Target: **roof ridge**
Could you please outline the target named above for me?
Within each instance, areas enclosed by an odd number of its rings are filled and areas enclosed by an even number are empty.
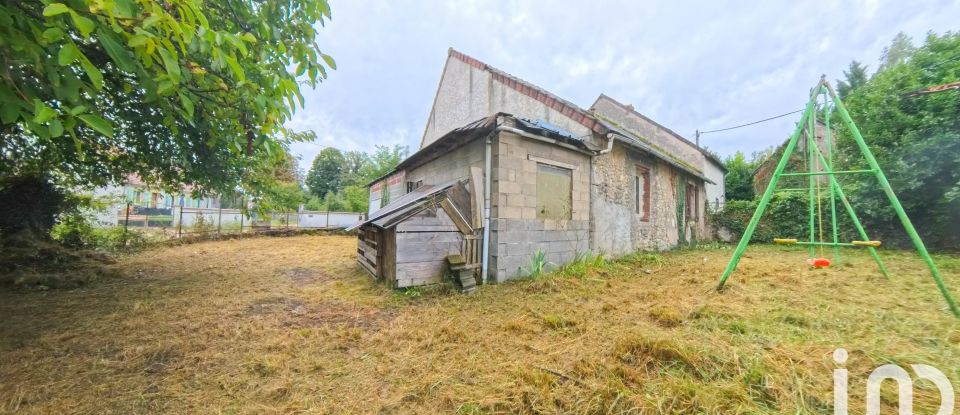
[[[495,80],[515,90],[544,104],[597,133],[604,134],[608,132],[605,126],[597,121],[590,112],[550,92],[545,89],[495,67],[450,47],[448,51],[448,55],[481,70],[490,72]]]
[[[602,92],[595,102],[591,106],[591,110],[597,113],[594,107],[603,98],[608,99],[616,105],[664,130],[668,133],[681,140],[706,156],[706,157],[723,166],[723,162],[715,156],[693,142],[649,117],[637,111],[633,105],[625,104]]]

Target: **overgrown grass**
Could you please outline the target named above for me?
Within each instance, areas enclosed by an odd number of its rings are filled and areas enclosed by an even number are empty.
[[[922,262],[910,253],[881,250],[894,278],[882,279],[865,251],[845,250],[840,264],[824,270],[808,270],[803,250],[764,246],[751,247],[723,294],[713,290],[730,252],[712,247],[654,254],[637,253],[615,261],[602,261],[592,254],[539,278],[481,287],[470,297],[434,287],[395,292],[377,284],[357,266],[353,236],[301,236],[218,241],[160,248],[122,257],[116,267],[123,276],[77,290],[0,293],[0,412],[43,413],[86,412],[143,413],[503,413],[832,413],[833,349],[847,348],[851,413],[864,413],[865,380],[873,369],[885,363],[934,365],[960,386],[960,326],[946,310]],[[917,382],[914,405],[918,412],[934,413],[940,395],[930,384]],[[948,284],[960,294],[960,259],[952,256],[936,257]],[[884,413],[894,413],[895,397],[892,381],[883,387]]]

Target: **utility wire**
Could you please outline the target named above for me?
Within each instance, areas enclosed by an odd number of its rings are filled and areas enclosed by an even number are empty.
[[[798,110],[783,114],[760,120],[752,122],[730,127],[719,129],[707,131],[697,131],[698,136],[708,133],[712,133],[726,131],[744,127],[761,123],[794,114],[804,111],[804,109],[800,109]]]
[[[756,121],[735,126],[719,129],[707,131],[697,131],[696,134],[698,138],[703,134],[721,132],[741,128],[784,117],[804,111],[804,109],[800,109],[795,111]],[[933,62],[925,66],[924,68],[928,69],[960,58],[960,54],[938,61]],[[917,94],[923,90],[908,93],[907,95]],[[949,89],[955,89],[954,87]]]

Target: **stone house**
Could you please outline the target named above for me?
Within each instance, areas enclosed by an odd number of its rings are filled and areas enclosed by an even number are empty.
[[[541,250],[551,265],[562,265],[590,251],[614,257],[640,250],[663,250],[708,236],[706,220],[707,185],[723,184],[722,174],[707,168],[714,161],[677,134],[604,95],[588,111],[537,87],[451,48],[421,142],[421,148],[389,173],[370,184],[370,218],[360,226],[358,261],[374,275],[399,288],[443,281],[449,255],[460,255],[469,267],[475,268],[478,282],[498,282],[524,275],[535,253]]]

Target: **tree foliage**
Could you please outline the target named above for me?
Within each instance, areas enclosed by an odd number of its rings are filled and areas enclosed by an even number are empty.
[[[329,193],[336,193],[340,191],[342,187],[342,177],[345,166],[345,159],[342,153],[337,149],[328,147],[324,149],[316,156],[308,173],[306,179],[306,184],[312,195],[323,198]]]
[[[724,160],[724,164],[728,171],[724,179],[725,197],[725,201],[742,200],[751,200],[755,197],[753,178],[753,174],[759,163],[755,160],[751,162],[747,161],[745,156],[742,151],[737,151],[734,155]]]
[[[391,147],[377,145],[372,154],[355,151],[341,152],[331,148],[325,149],[315,158],[311,169],[307,174],[307,185],[311,195],[305,206],[310,210],[321,210],[363,212],[367,212],[369,195],[366,185],[394,169],[407,155],[407,147],[398,145]]]
[[[837,92],[841,99],[845,99],[852,91],[862,86],[869,80],[869,76],[867,73],[867,67],[854,59],[846,71],[843,72],[845,79],[843,80],[837,80]]]
[[[912,42],[911,38],[903,32],[899,32],[894,38],[889,46],[885,47],[882,52],[878,69],[878,73],[908,60],[916,49]]]
[[[336,63],[321,51],[315,41],[316,28],[332,16],[326,0],[165,0],[42,0],[34,1],[0,2],[0,143],[0,177],[35,176],[69,186],[92,186],[120,180],[133,172],[147,181],[173,189],[191,183],[199,191],[229,191],[265,184],[246,181],[252,170],[267,168],[288,143],[304,137],[285,134],[281,126],[303,102],[299,84],[315,87]]]
[[[408,150],[406,146],[396,145],[392,147],[377,145],[374,152],[370,156],[370,162],[366,168],[361,169],[364,185],[376,179],[385,175],[394,169],[408,154]]]
[[[960,80],[960,34],[948,33],[943,35],[930,34],[921,47],[909,50],[906,54],[887,65],[860,88],[853,91],[845,102],[853,118],[912,220],[928,244],[945,248],[960,248],[960,116],[960,95],[955,91],[908,97],[907,92]],[[892,242],[906,242],[905,235],[888,201],[874,178],[865,176],[845,178],[856,207],[871,231]],[[837,169],[868,168],[848,130],[841,129],[838,152]],[[903,48],[895,42],[889,49],[887,56]]]
[[[261,212],[273,211],[286,212],[297,210],[304,200],[306,196],[301,184],[301,179],[298,167],[298,159],[283,149],[251,172],[245,180],[253,185],[254,190],[249,193],[251,203]]]

